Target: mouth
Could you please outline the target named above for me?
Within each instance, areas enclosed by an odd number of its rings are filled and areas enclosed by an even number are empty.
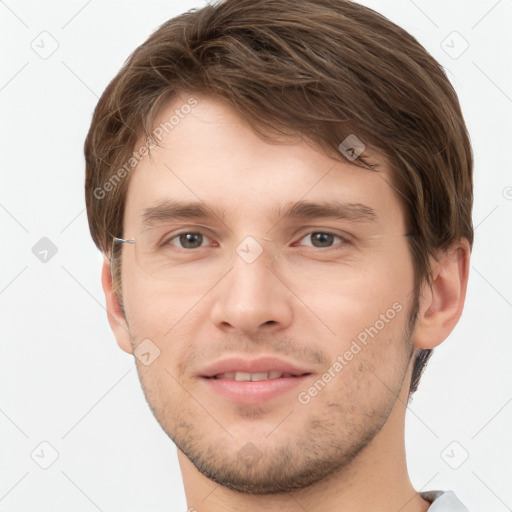
[[[272,371],[251,373],[242,371],[228,372],[220,373],[210,377],[206,377],[204,378],[233,380],[240,382],[246,382],[250,381],[253,382],[286,378],[302,377],[311,374],[307,372],[305,373],[296,374],[274,370],[270,370]]]
[[[309,368],[301,367],[292,362],[270,355],[249,359],[240,355],[233,355],[230,357],[215,361],[198,372],[199,376],[208,378],[227,379],[241,381],[255,381],[276,379],[284,377],[296,377],[310,372]]]
[[[294,362],[271,355],[262,355],[258,357],[249,359],[241,354],[233,354],[229,357],[215,361],[198,373],[200,380],[205,386],[205,392],[219,398],[240,404],[257,404],[275,399],[281,396],[290,400],[289,394],[295,388],[302,385],[305,389],[305,382],[313,373],[310,368],[301,367]]]

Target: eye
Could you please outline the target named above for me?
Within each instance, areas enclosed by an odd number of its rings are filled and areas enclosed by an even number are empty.
[[[203,242],[211,242],[210,238],[198,232],[184,232],[173,237],[169,239],[167,243],[177,246],[184,249],[193,249],[201,247],[208,244],[203,244]]]
[[[299,239],[299,244],[304,241],[308,241],[310,242],[303,245],[308,245],[312,247],[319,248],[330,248],[337,241],[340,243],[348,243],[348,241],[342,237],[328,232],[312,232],[307,235],[300,240]]]

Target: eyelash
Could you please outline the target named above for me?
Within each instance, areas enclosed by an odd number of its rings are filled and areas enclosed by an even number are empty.
[[[209,236],[197,231],[184,231],[174,235],[166,241],[164,241],[162,245],[166,245],[169,244],[174,245],[181,249],[185,251],[190,251],[199,249],[207,247],[202,245],[198,247],[190,249],[191,248],[184,248],[172,243],[172,240],[179,239],[180,236],[186,234],[199,234],[208,239],[211,240]],[[330,235],[340,240],[341,245],[346,245],[351,243],[348,238],[328,231],[316,230],[309,232],[300,238],[299,241],[314,234]],[[325,251],[332,249],[336,249],[336,246],[324,247],[316,247],[309,245],[312,249],[321,249]],[[214,245],[218,247],[218,244]]]

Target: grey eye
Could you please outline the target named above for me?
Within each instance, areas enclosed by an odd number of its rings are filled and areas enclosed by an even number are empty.
[[[192,249],[197,248],[202,246],[204,241],[209,239],[205,236],[200,233],[194,232],[185,232],[187,233],[182,233],[172,238],[169,243],[173,244],[185,249]]]
[[[309,241],[309,243],[306,242],[305,245],[309,245],[318,248],[331,247],[336,239],[342,241],[342,237],[326,232],[312,232],[307,235],[301,239],[301,242],[305,241]]]

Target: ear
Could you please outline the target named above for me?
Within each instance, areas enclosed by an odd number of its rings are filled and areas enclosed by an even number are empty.
[[[430,284],[424,283],[420,298],[420,305],[417,324],[414,334],[414,346],[419,349],[431,349],[443,342],[452,331],[459,320],[463,309],[466,293],[469,271],[470,249],[469,243],[466,239],[462,239],[447,250],[438,253],[438,261],[433,261],[432,268],[432,280]]]
[[[117,295],[114,291],[112,281],[110,266],[110,262],[108,258],[104,258],[102,270],[102,285],[105,295],[108,320],[111,328],[116,338],[118,344],[121,349],[128,353],[133,353],[129,328],[127,322]]]

